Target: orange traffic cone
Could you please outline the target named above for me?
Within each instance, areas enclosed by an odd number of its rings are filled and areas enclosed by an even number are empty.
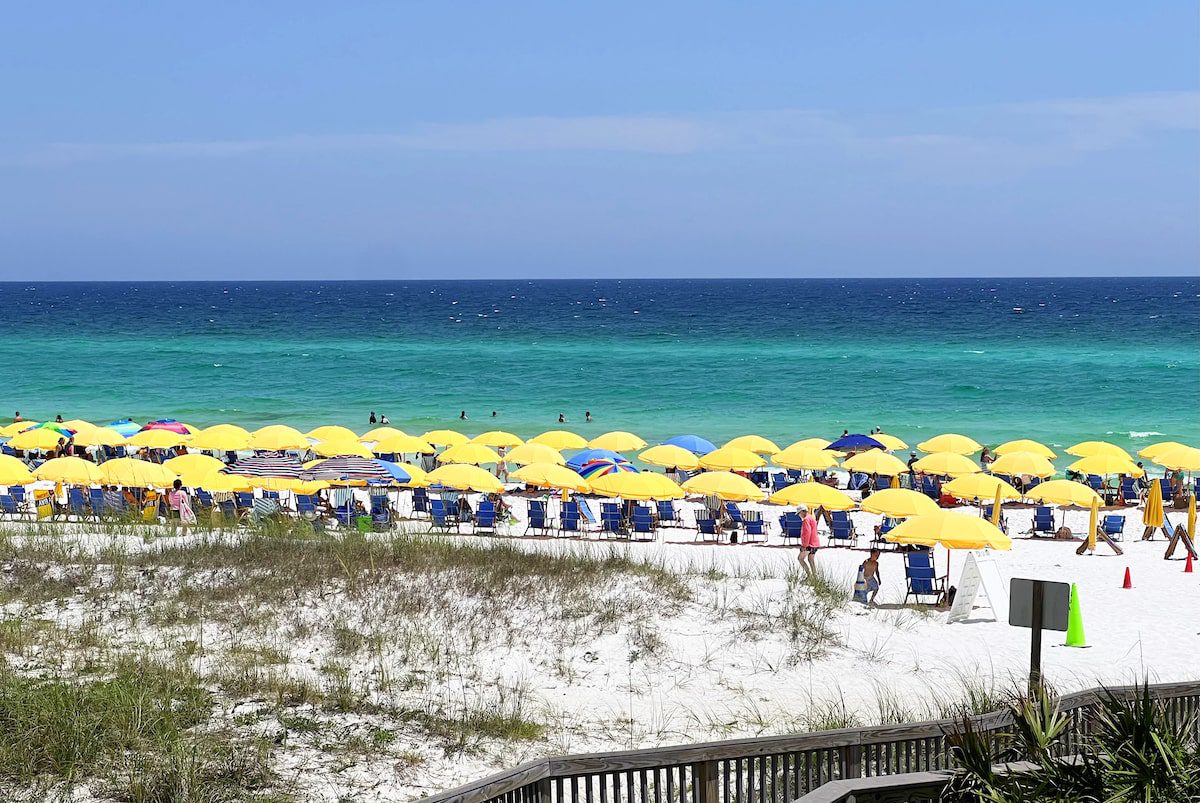
[[[1186,556],[1186,561],[1184,571],[1186,573],[1193,573],[1193,558],[1191,552],[1189,551]]]
[[[1125,571],[1124,580],[1122,588],[1127,589],[1131,589],[1132,587],[1131,574],[1128,566]]]

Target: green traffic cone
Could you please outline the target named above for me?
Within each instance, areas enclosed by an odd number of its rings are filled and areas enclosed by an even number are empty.
[[[1072,647],[1087,647],[1086,643],[1077,586],[1073,583],[1071,587],[1068,626],[1065,646]]]

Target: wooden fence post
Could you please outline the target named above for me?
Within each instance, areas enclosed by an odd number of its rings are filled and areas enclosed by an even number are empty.
[[[695,803],[718,803],[719,795],[717,762],[713,761],[693,763],[693,786]]]
[[[843,778],[861,778],[862,748],[860,744],[854,744],[845,746],[842,750],[842,755],[844,767],[844,771]]]

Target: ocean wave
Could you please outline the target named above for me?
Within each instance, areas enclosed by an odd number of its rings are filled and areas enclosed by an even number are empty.
[[[984,354],[986,352],[982,350],[966,350],[962,353],[980,354]]]
[[[1156,431],[1128,431],[1128,438],[1135,439],[1147,438],[1157,436],[1162,436],[1164,433]]]

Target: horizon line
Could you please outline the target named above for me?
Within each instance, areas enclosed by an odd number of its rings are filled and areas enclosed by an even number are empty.
[[[687,282],[732,280],[743,281],[895,281],[936,279],[970,281],[991,281],[1081,279],[1185,279],[1200,280],[1200,275],[1179,273],[1150,275],[1098,274],[1008,275],[954,276],[947,275],[863,276],[830,277],[822,276],[743,276],[649,277],[589,276],[568,278],[527,276],[499,277],[447,277],[351,278],[263,278],[247,277],[223,279],[170,279],[148,278],[112,279],[38,279],[34,280],[0,279],[0,285],[71,284],[197,284],[323,282],[331,283],[454,282],[530,281],[545,282],[629,281],[634,282],[657,281]]]

